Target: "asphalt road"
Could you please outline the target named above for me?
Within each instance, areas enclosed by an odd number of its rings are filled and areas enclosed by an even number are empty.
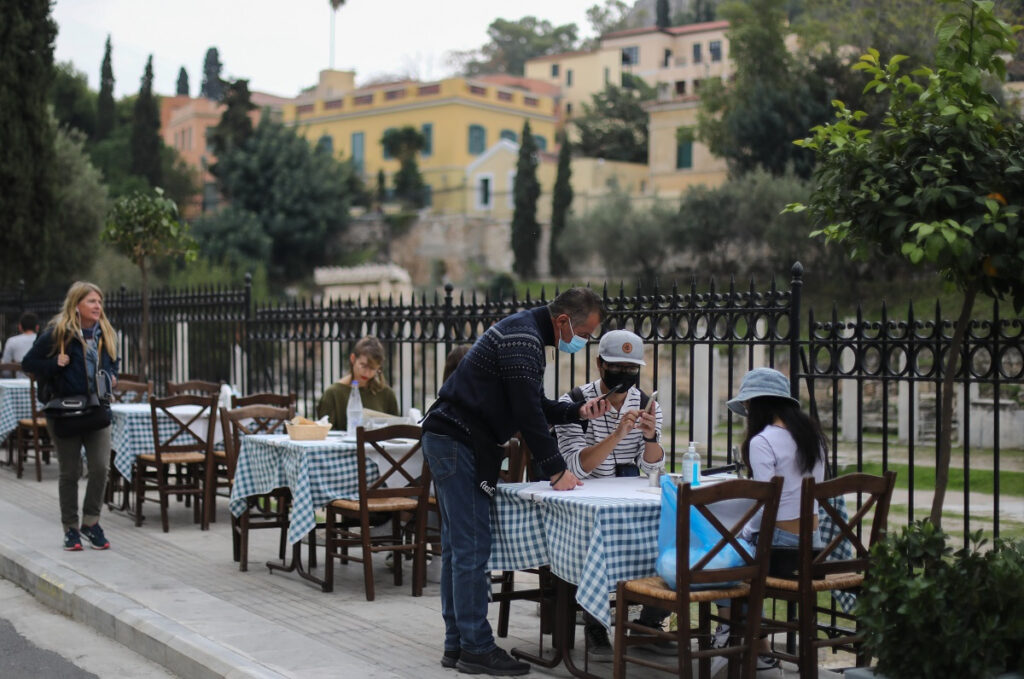
[[[145,677],[149,679],[175,679],[176,675],[135,653],[126,647],[86,626],[60,614],[38,602],[28,593],[7,580],[0,579],[0,676],[4,679],[105,679],[109,677]]]

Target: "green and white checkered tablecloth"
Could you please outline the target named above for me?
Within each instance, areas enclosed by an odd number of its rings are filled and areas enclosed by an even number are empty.
[[[0,441],[4,440],[8,435],[16,429],[19,419],[32,417],[30,398],[30,383],[28,379],[22,378],[20,379],[0,379]]]
[[[144,453],[152,453],[154,449],[151,408],[150,403],[117,403],[111,405],[111,446],[115,452],[114,466],[123,477],[130,481],[132,477],[132,467],[137,456]],[[164,441],[177,431],[177,424],[165,414],[160,411],[158,418],[161,440]],[[173,411],[185,421],[199,410],[199,406],[177,406]],[[209,421],[204,417],[196,420],[195,427],[205,427]],[[177,443],[188,444],[193,442],[179,436]]]

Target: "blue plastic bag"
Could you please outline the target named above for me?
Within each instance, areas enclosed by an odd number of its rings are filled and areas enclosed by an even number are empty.
[[[661,510],[656,568],[657,572],[671,589],[676,590],[677,545],[676,544],[678,491],[675,482],[667,474],[661,477]],[[691,506],[690,513],[691,531],[689,561],[690,568],[707,554],[721,538],[720,534],[701,513]],[[706,567],[712,569],[742,566],[745,562],[732,546],[727,544],[711,560]],[[702,588],[731,586],[737,583],[709,583],[698,586]],[[740,543],[750,554],[754,554],[754,547],[738,537]]]

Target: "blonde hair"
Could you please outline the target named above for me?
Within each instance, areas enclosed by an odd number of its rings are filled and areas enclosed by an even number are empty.
[[[352,352],[356,359],[364,357],[373,361],[377,364],[379,369],[383,367],[385,358],[385,351],[383,345],[378,338],[371,336],[367,336],[360,339],[355,345]],[[366,386],[374,393],[387,386],[382,376],[381,370],[379,370]],[[354,369],[352,357],[350,355],[350,374],[354,374]]]
[[[103,292],[98,286],[92,283],[83,281],[76,281],[70,286],[60,311],[51,320],[49,325],[53,330],[53,354],[65,347],[70,339],[82,341],[82,329],[76,307],[91,293],[97,293],[103,300]],[[106,316],[102,309],[99,321],[104,348],[112,360],[116,360],[117,347],[116,336]]]

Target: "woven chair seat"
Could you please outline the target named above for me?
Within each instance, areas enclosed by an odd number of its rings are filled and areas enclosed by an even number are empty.
[[[386,512],[415,511],[418,506],[417,500],[405,497],[397,497],[393,498],[372,498],[367,502],[368,512]],[[360,509],[360,504],[358,500],[349,500],[341,499],[332,501],[331,506],[347,511],[358,512]]]
[[[862,586],[864,578],[862,574],[856,573],[839,573],[826,576],[826,578],[811,580],[812,591],[839,590]],[[795,592],[799,591],[799,580],[779,578],[769,576],[766,580],[766,588]]]
[[[180,453],[165,453],[161,454],[161,462],[165,464],[173,463],[174,464],[192,464],[205,462],[206,458],[205,454],[192,452],[184,452]],[[148,462],[156,463],[156,455],[151,453],[147,453],[138,455],[138,459]]]
[[[219,460],[227,460],[227,454],[224,449],[216,449],[216,447],[213,451],[213,456]]]
[[[669,588],[664,580],[659,575],[646,578],[625,581],[624,585],[627,590],[667,601],[675,601],[677,597],[677,592]],[[723,589],[690,590],[689,597],[690,602],[702,602],[748,596],[750,588],[745,582],[735,587]]]
[[[18,425],[25,427],[33,427],[33,426],[45,428],[47,423],[46,419],[45,417],[33,418],[23,418],[18,420]]]

